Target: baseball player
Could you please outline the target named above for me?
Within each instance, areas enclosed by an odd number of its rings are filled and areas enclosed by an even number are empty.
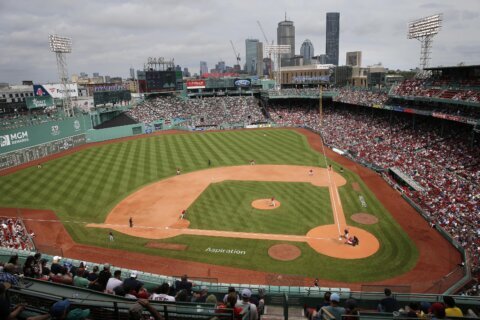
[[[112,232],[110,230],[109,235],[109,240],[110,242],[114,242],[114,236]]]
[[[309,172],[309,176],[313,176],[313,169],[310,169]]]
[[[129,225],[131,229],[133,226],[133,221],[132,217],[130,217],[129,221]]]
[[[275,199],[273,196],[271,199],[271,206],[276,207],[276,204]]]
[[[184,210],[182,210],[180,217],[181,220],[185,218],[186,212],[185,208]]]
[[[347,226],[344,230],[344,237],[345,239],[349,239],[349,229]]]

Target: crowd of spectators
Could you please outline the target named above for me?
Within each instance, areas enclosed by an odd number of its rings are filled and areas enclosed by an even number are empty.
[[[34,109],[27,111],[20,111],[13,113],[0,115],[0,127],[3,129],[13,129],[26,126],[33,126],[45,123],[52,121],[56,121],[63,120],[64,116],[63,112],[56,108],[46,108],[42,109]]]
[[[239,123],[250,124],[265,121],[265,117],[260,110],[258,102],[253,96],[227,96],[225,97],[213,97],[190,99],[182,99],[175,97],[165,97],[148,100],[132,109],[127,112],[127,115],[139,122],[150,123],[162,119],[171,119],[180,118],[189,120],[191,125],[196,127],[200,126],[218,126],[224,123]]]
[[[18,218],[0,217],[0,247],[11,248],[25,250],[30,250],[30,251],[35,249],[33,240],[34,234],[28,232],[24,225],[22,220]]]
[[[184,275],[173,283],[164,282],[148,291],[142,281],[138,280],[138,273],[134,270],[124,277],[120,270],[112,270],[111,266],[107,263],[101,266],[102,270],[96,265],[90,270],[87,262],[80,262],[77,266],[64,262],[60,256],[54,256],[52,262],[48,263],[48,259],[43,259],[40,252],[27,257],[22,267],[18,262],[18,255],[12,256],[8,262],[0,267],[0,284],[4,284],[8,287],[21,285],[25,278],[30,278],[59,283],[124,297],[140,304],[139,308],[142,312],[144,307],[152,314],[157,311],[152,309],[148,301],[165,302],[181,302],[204,303],[214,305],[213,313],[225,313],[234,311],[234,319],[243,319],[256,320],[263,314],[265,305],[265,291],[260,288],[257,296],[253,296],[251,289],[245,288],[238,292],[231,286],[222,301],[213,294],[209,294],[208,287],[204,286],[199,287],[189,280],[187,275]],[[55,311],[53,305],[51,312]]]
[[[279,90],[271,89],[273,90],[268,90],[268,95],[271,96],[319,96],[320,89],[318,88],[287,88]]]
[[[480,102],[480,90],[466,89],[468,83],[464,83],[460,84],[447,81],[433,81],[430,79],[423,80],[417,79],[406,80],[394,89],[393,94],[399,96],[433,97],[445,99],[460,100],[471,102]]]
[[[386,92],[378,91],[379,92],[368,90],[355,89],[349,88],[339,88],[334,90],[337,94],[333,97],[333,101],[338,102],[357,105],[367,106],[371,106],[378,105],[383,106],[388,99],[388,96]]]
[[[480,264],[480,149],[469,141],[471,134],[463,130],[462,126],[453,126],[442,133],[437,121],[432,119],[417,123],[414,127],[409,116],[395,115],[394,121],[385,113],[373,116],[368,112],[359,112],[349,108],[343,109],[327,110],[324,114],[324,120],[320,131],[326,143],[348,152],[359,159],[383,168],[397,167],[417,182],[425,191],[413,191],[406,189],[407,194],[429,215],[433,222],[438,224],[448,232],[463,246],[469,251],[473,267],[477,272]]]

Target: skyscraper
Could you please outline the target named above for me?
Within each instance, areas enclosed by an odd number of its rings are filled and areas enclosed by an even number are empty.
[[[203,61],[200,61],[200,76],[201,76],[206,73],[208,73],[208,69],[207,62]]]
[[[131,67],[130,70],[130,78],[134,80],[135,78],[135,72],[134,68]]]
[[[300,51],[300,55],[303,56],[303,61],[304,65],[309,65],[311,64],[311,60],[314,55],[314,49],[313,45],[309,39],[306,39],[302,44]]]
[[[331,64],[338,65],[339,59],[339,43],[340,21],[340,13],[336,12],[330,12],[326,14],[326,46],[327,64]]]
[[[246,55],[245,54],[246,59],[245,64],[246,68],[246,72],[251,75],[252,75],[256,73],[257,61],[257,53],[259,40],[257,39],[246,39],[245,41]]]
[[[257,44],[257,48],[256,67],[256,74],[258,77],[262,77],[264,72],[263,52],[263,44],[262,42],[258,42]]]
[[[286,66],[290,64],[290,59],[294,57],[295,53],[295,27],[293,21],[288,21],[285,17],[285,21],[278,22],[277,33],[277,45],[290,45],[290,53],[282,55],[282,65]]]

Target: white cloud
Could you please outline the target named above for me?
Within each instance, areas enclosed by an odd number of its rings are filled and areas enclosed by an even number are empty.
[[[221,58],[230,66],[236,61],[229,41],[232,39],[244,62],[246,37],[264,40],[256,21],[260,21],[269,40],[276,40],[276,30],[278,22],[283,20],[286,12],[289,19],[294,21],[296,29],[296,52],[300,50],[301,43],[307,38],[311,40],[315,48],[315,55],[325,51],[325,12],[341,12],[340,63],[344,63],[346,51],[357,50],[363,51],[363,61],[365,65],[381,62],[391,69],[408,69],[416,67],[420,50],[419,42],[406,39],[407,21],[440,12],[444,12],[444,26],[434,41],[431,65],[454,65],[461,61],[472,64],[479,64],[480,50],[477,33],[480,28],[480,0],[439,1],[425,0],[366,0],[360,1],[338,0],[311,1],[303,0],[245,0],[241,1],[215,0],[192,1],[188,0],[150,0],[126,1],[104,0],[100,1],[88,0],[81,1],[45,0],[40,4],[35,0],[13,1],[0,1],[0,82],[18,83],[26,78],[39,82],[57,79],[54,54],[48,50],[48,34],[53,32],[73,37],[73,52],[67,57],[70,74],[82,72],[99,72],[104,75],[127,76],[130,66],[141,69],[148,56],[175,58],[175,62],[194,71],[198,71],[200,60],[205,60],[211,68]]]

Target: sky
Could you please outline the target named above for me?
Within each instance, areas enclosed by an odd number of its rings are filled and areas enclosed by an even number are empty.
[[[206,61],[211,69],[221,59],[231,66],[236,62],[230,39],[245,62],[245,38],[256,38],[264,43],[264,39],[256,20],[261,22],[269,41],[276,40],[276,29],[279,22],[286,18],[294,22],[296,33],[296,54],[305,39],[310,39],[314,45],[315,55],[325,53],[325,36],[326,12],[340,12],[340,65],[345,64],[345,52],[350,51],[362,51],[363,67],[381,62],[388,69],[408,70],[419,66],[420,41],[407,39],[408,21],[443,12],[443,26],[438,35],[434,38],[430,66],[451,66],[462,62],[466,64],[480,64],[480,0],[295,0],[243,0],[239,1],[221,0],[145,0],[133,1],[111,0],[84,0],[80,1],[60,0],[0,0],[0,81],[18,85],[23,80],[32,80],[36,83],[58,82],[55,54],[49,51],[48,34],[55,34],[71,37],[73,41],[72,53],[67,56],[69,75],[98,72],[102,75],[128,77],[130,67],[141,70],[148,57],[173,58],[182,68],[188,67],[191,72],[199,72],[199,61]]]

